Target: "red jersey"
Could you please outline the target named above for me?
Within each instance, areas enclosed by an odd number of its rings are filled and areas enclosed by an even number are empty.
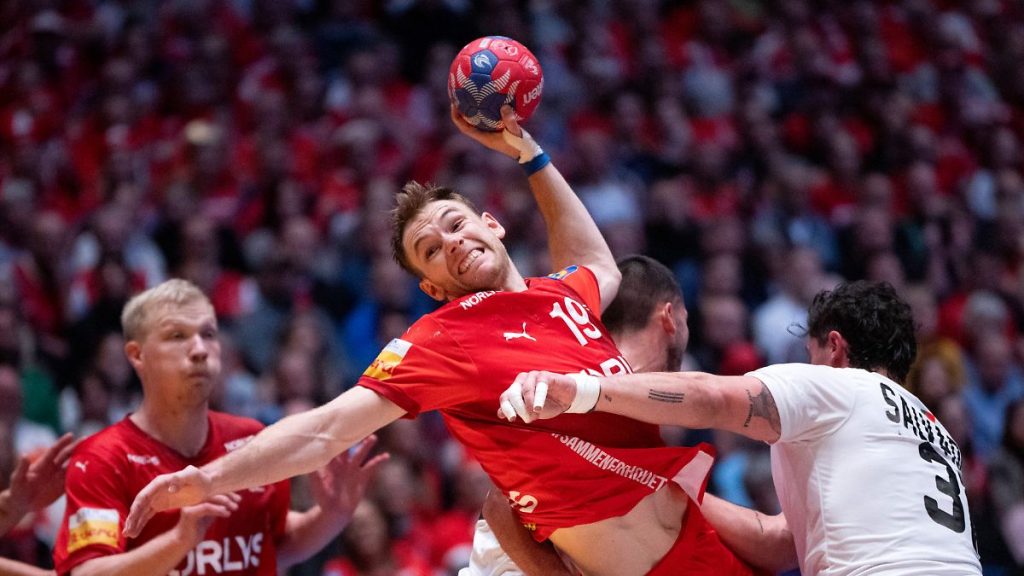
[[[560,373],[586,372],[597,376],[632,372],[599,320],[599,293],[596,279],[587,268],[572,266],[548,277],[527,279],[528,290],[520,292],[479,292],[453,301],[415,322],[401,338],[391,341],[358,381],[406,410],[411,418],[423,411],[439,408],[454,437],[467,447],[510,501],[538,540],[546,539],[555,529],[589,523],[625,514],[641,500],[672,480],[679,484],[694,500],[700,501],[713,458],[710,447],[665,448],[656,426],[611,414],[564,415],[526,425],[498,418],[499,396],[521,371],[544,370]]]
[[[258,421],[211,411],[209,415],[209,432],[205,445],[196,457],[187,458],[148,435],[127,418],[82,441],[75,449],[68,467],[66,483],[67,507],[54,549],[54,560],[58,574],[68,574],[73,568],[90,559],[131,551],[172,528],[179,520],[179,510],[162,512],[152,518],[136,539],[125,539],[123,525],[135,495],[158,475],[177,471],[189,465],[202,466],[243,445],[263,427]],[[288,480],[240,492],[239,509],[226,518],[215,518],[200,544],[188,554],[170,575],[220,574],[258,576],[277,574],[277,543],[284,532],[290,497]]]

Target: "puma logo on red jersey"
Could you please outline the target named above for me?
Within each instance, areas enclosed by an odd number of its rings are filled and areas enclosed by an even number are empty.
[[[521,338],[525,338],[535,342],[537,341],[535,337],[530,336],[526,331],[526,323],[524,322],[522,326],[522,332],[504,332],[503,335],[506,341],[510,341],[514,339]]]

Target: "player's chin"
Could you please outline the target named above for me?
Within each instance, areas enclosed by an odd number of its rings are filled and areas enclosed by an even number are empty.
[[[501,273],[493,267],[484,264],[467,272],[463,278],[463,285],[467,287],[468,292],[472,293],[493,290],[501,289]]]

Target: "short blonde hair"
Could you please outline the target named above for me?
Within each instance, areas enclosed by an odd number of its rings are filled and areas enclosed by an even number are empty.
[[[201,302],[213,307],[208,298],[196,285],[186,280],[180,279],[170,279],[131,298],[124,307],[121,317],[121,323],[125,341],[139,340],[144,334],[144,330],[152,310],[160,306],[172,305],[178,307],[195,302]]]

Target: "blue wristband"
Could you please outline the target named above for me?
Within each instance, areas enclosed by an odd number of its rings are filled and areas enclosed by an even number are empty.
[[[550,164],[551,160],[549,156],[546,152],[541,152],[531,160],[521,165],[528,177],[531,176],[549,164]]]

